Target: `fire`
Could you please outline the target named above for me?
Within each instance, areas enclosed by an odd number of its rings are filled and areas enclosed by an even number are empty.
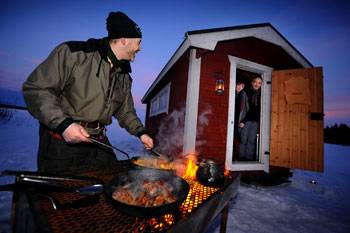
[[[196,178],[196,174],[198,167],[195,162],[195,158],[197,158],[193,155],[189,155],[188,158],[185,172],[183,176],[184,180],[185,179],[195,180]]]
[[[153,229],[159,231],[163,231],[168,227],[174,224],[174,216],[171,214],[166,214],[162,216],[157,218],[151,218],[149,222],[149,223]],[[143,230],[145,229],[140,229]]]
[[[230,175],[230,171],[226,169],[225,169],[224,173],[224,177],[228,177]]]

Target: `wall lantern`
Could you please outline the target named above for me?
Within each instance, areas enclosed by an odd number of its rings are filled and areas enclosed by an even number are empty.
[[[224,80],[222,79],[216,79],[216,82],[215,91],[217,95],[222,95],[224,92]]]
[[[224,85],[223,72],[221,71],[219,72],[215,72],[214,75],[215,81],[216,79],[215,86],[215,91],[217,95],[222,95],[224,92]]]

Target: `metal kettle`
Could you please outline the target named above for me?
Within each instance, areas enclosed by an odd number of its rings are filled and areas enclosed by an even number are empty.
[[[205,185],[210,186],[220,186],[224,181],[224,172],[222,168],[221,168],[219,164],[212,160],[202,160],[202,161],[198,163],[198,169],[196,173],[197,179],[199,182]]]

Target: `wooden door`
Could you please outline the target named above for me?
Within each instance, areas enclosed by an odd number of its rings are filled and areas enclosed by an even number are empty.
[[[274,71],[272,74],[272,89],[271,112],[271,130],[270,153],[270,165],[285,167],[290,168],[295,168],[323,172],[324,167],[323,146],[324,135],[323,130],[324,125],[323,120],[323,80],[322,67],[318,68],[296,69],[290,70]]]

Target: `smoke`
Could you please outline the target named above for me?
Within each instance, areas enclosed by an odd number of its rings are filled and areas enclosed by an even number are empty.
[[[156,139],[158,143],[158,149],[164,153],[173,157],[178,156],[173,153],[179,153],[183,146],[184,126],[185,112],[185,108],[181,108],[179,111],[175,110],[164,119],[160,125]]]
[[[182,156],[182,150],[184,143],[184,130],[185,116],[186,112],[184,106],[179,110],[175,110],[166,117],[164,119],[160,125],[156,139],[158,143],[157,149],[171,157],[175,158],[180,156]],[[204,129],[209,125],[209,117],[212,113],[211,105],[207,104],[204,110],[199,114],[197,122],[197,138],[196,145],[197,147],[205,144],[206,141],[203,136]]]
[[[197,131],[197,136],[196,147],[201,146],[207,143],[203,136],[204,129],[209,125],[209,121],[208,116],[210,116],[212,113],[211,105],[207,104],[205,110],[202,112],[201,113],[198,118]],[[198,139],[199,138],[201,139]]]

